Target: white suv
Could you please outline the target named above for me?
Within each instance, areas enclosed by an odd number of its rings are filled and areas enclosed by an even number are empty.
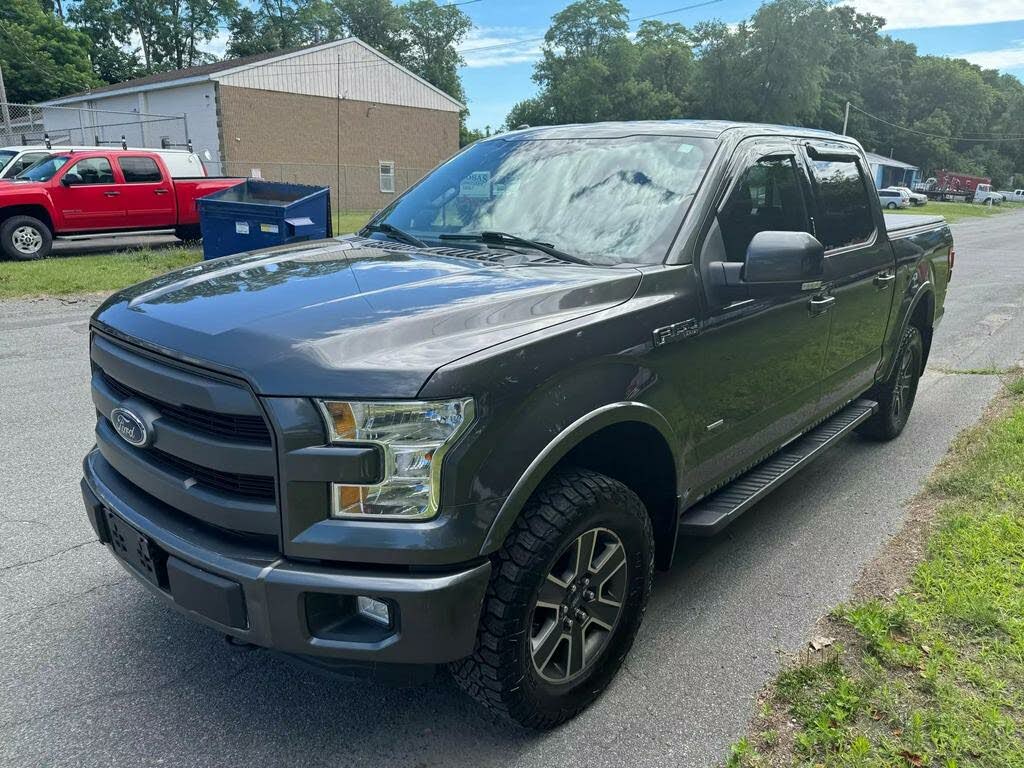
[[[898,190],[892,189],[883,189],[878,191],[880,202],[883,208],[888,209],[906,208],[910,206],[909,198],[906,194]]]

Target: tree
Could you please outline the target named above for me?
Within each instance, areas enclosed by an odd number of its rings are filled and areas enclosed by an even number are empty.
[[[116,83],[131,79],[143,73],[144,69],[140,60],[138,47],[131,46],[131,28],[120,7],[115,6],[115,0],[81,0],[69,8],[68,20],[74,27],[88,36],[91,42],[90,56],[95,74],[105,83]]]
[[[238,57],[273,51],[300,47],[313,41],[316,36],[314,31],[321,23],[320,6],[311,4],[298,5],[294,0],[260,0],[253,8],[240,6],[237,11],[229,16],[228,27],[230,36],[226,51],[229,57]]]
[[[51,14],[44,12],[37,0],[5,0],[0,7],[0,64],[4,71],[8,100],[15,102],[33,103],[91,87],[99,84],[87,53],[91,44],[88,36],[66,26],[62,20]]]

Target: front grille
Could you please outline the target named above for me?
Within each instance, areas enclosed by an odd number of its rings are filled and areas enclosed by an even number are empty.
[[[135,349],[96,333],[92,342],[93,398],[98,412],[97,447],[111,468],[139,490],[194,519],[237,533],[277,536],[281,527],[276,498],[276,457],[271,432],[255,394],[242,382]],[[121,437],[109,417],[114,408],[121,406],[132,410],[132,401],[139,404],[137,409],[154,435],[152,443],[138,448]]]
[[[249,498],[273,501],[275,497],[275,486],[273,477],[225,472],[204,467],[151,447],[149,454],[155,463],[184,474],[204,486]]]
[[[142,400],[160,411],[162,417],[172,420],[180,426],[193,429],[206,435],[228,440],[240,440],[269,445],[271,441],[270,434],[262,417],[226,414],[221,414],[185,405],[181,406],[163,402],[131,388],[104,373],[104,380],[108,387],[121,399],[136,398]]]

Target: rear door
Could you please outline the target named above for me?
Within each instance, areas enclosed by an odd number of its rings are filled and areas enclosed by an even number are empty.
[[[840,405],[871,387],[881,358],[895,285],[895,262],[880,210],[871,197],[876,193],[856,148],[841,143],[807,142],[804,155],[814,192],[813,219],[814,233],[825,247],[824,279],[826,295],[835,298],[831,308],[831,331],[823,372],[823,402],[826,409]]]
[[[176,206],[173,191],[173,183],[153,157],[144,155],[118,155],[117,161],[124,179],[124,197],[128,226],[132,228],[162,228],[173,227],[176,222]]]
[[[62,229],[68,231],[99,231],[127,228],[124,204],[119,184],[109,158],[105,156],[94,156],[76,159],[72,155],[70,161],[62,168],[50,190],[55,207],[63,222]]]

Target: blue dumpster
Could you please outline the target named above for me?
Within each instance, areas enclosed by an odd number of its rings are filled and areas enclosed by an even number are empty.
[[[242,183],[201,198],[197,201],[203,240],[204,260],[298,241],[316,239],[332,236],[329,188],[249,179]]]

